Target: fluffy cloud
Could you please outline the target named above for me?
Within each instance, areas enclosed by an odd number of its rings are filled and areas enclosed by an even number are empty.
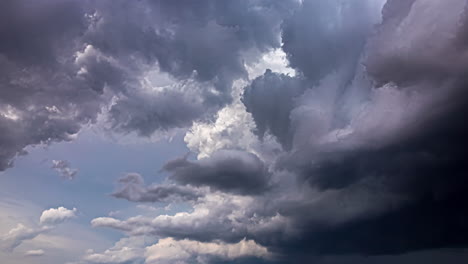
[[[196,259],[195,263],[206,263],[206,259],[217,258],[224,260],[231,260],[248,257],[267,258],[270,254],[267,249],[258,245],[252,240],[247,241],[245,239],[235,244],[217,243],[204,243],[196,241],[184,240],[180,240],[178,241],[171,238],[167,238],[158,240],[158,243],[151,246],[146,249],[146,263],[193,263],[193,259]]]
[[[142,259],[145,253],[145,237],[129,237],[127,238],[123,238],[116,243],[113,247],[108,249],[101,253],[96,253],[92,250],[88,251],[86,255],[82,258],[89,263],[133,263],[134,260]]]
[[[48,232],[54,229],[56,225],[64,222],[70,219],[75,217],[76,209],[70,210],[63,207],[53,208],[43,211],[40,217],[39,221],[39,225],[29,227],[19,222],[16,227],[12,229],[6,234],[1,237],[0,244],[2,248],[9,251],[13,250],[24,242],[24,241],[34,239],[39,235],[43,233]]]
[[[1,3],[2,26],[0,30],[3,38],[8,40],[0,45],[0,66],[2,70],[0,110],[0,145],[0,171],[10,167],[15,156],[23,154],[26,146],[72,140],[84,125],[96,122],[97,116],[104,111],[111,128],[124,133],[134,132],[147,137],[157,130],[166,131],[174,128],[189,127],[194,120],[206,120],[232,100],[231,94],[232,82],[239,78],[247,78],[246,62],[252,63],[259,59],[264,51],[280,47],[280,25],[297,5],[296,1],[263,1],[257,0],[226,3],[211,0],[195,4],[188,1],[169,3],[165,1],[143,1],[130,5],[124,1],[78,2],[66,0],[57,5],[54,1],[46,1],[40,4],[27,0],[22,2],[6,1]],[[173,84],[161,86],[162,77],[154,72],[166,73]]]
[[[187,239],[205,242],[219,240],[230,243],[238,242],[244,238],[254,238],[267,240],[271,238],[269,232],[284,232],[288,224],[286,219],[275,212],[267,200],[258,200],[249,196],[243,196],[220,193],[214,193],[201,198],[194,204],[191,212],[180,212],[173,215],[161,215],[154,217],[137,216],[122,220],[110,217],[101,217],[93,219],[91,223],[94,227],[107,227],[117,229],[132,235],[140,235],[151,234],[156,236],[171,237],[175,239]]]
[[[40,224],[58,224],[68,220],[72,218],[76,217],[76,213],[77,209],[75,208],[71,209],[71,210],[64,207],[60,207],[56,208],[53,208],[46,210],[41,214],[40,219]]]
[[[7,250],[11,251],[17,247],[26,240],[30,240],[36,237],[40,234],[47,231],[51,230],[51,227],[45,226],[35,228],[26,226],[20,223],[16,227],[12,229],[6,234],[2,236],[2,247]]]

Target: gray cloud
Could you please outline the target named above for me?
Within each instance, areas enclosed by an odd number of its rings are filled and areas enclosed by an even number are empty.
[[[168,162],[163,169],[169,173],[168,179],[182,186],[208,186],[212,191],[192,203],[193,211],[149,218],[141,216],[120,220],[112,218],[97,218],[92,221],[92,225],[110,227],[132,234],[146,234],[207,242],[217,240],[233,243],[245,238],[250,239],[274,252],[286,263],[292,259],[299,262],[319,256],[355,254],[360,255],[400,254],[411,251],[451,247],[465,247],[467,230],[464,211],[467,163],[464,153],[466,129],[462,120],[466,113],[466,81],[461,73],[465,60],[465,1],[455,1],[449,4],[435,1],[404,1],[391,0],[384,6],[382,20],[379,25],[378,5],[362,1],[358,3],[305,1],[282,25],[283,49],[299,75],[292,77],[267,71],[244,89],[243,102],[255,122],[259,138],[272,133],[283,146],[283,153],[257,154],[268,161],[259,160],[256,155],[238,151],[225,151],[211,153],[205,158],[191,162],[185,157]],[[269,148],[255,148],[261,153]],[[451,13],[460,14],[454,18]]]
[[[376,16],[371,4],[367,1],[362,1],[350,3],[345,3],[338,0],[330,1],[303,1],[300,9],[291,17],[287,19],[283,25],[282,36],[283,44],[282,48],[288,56],[291,66],[296,69],[301,71],[307,78],[314,82],[317,82],[335,69],[350,64],[356,63],[367,36],[376,20]]]
[[[181,184],[186,184],[194,186],[207,186],[214,189],[229,192],[241,194],[258,194],[263,192],[268,189],[270,175],[267,168],[263,163],[256,155],[247,152],[228,150],[221,150],[214,153],[208,158],[203,159],[196,161],[190,161],[185,157],[170,161],[164,165],[163,169],[170,173],[169,179]]]
[[[123,1],[63,1],[58,4],[52,1],[40,2],[24,1],[2,1],[0,34],[5,41],[0,44],[0,68],[2,72],[0,98],[0,171],[10,167],[15,156],[21,154],[26,146],[71,140],[83,125],[96,122],[96,118],[103,108],[111,108],[106,112],[112,128],[125,133],[134,131],[147,137],[155,131],[189,126],[193,120],[208,118],[231,100],[231,84],[234,79],[247,77],[244,63],[255,60],[265,51],[280,46],[279,32],[281,22],[297,4],[293,1],[241,1],[233,3],[210,1],[195,4],[189,1],[170,3],[166,1],[140,1],[131,5]],[[148,93],[158,84],[142,84],[142,80],[154,70],[170,73],[175,82],[184,81],[161,93]]]
[[[218,110],[231,102],[233,80],[247,77],[245,65],[253,62],[271,48],[282,48],[298,75],[293,77],[267,71],[244,89],[243,102],[254,121],[259,139],[272,134],[284,149],[266,154],[271,148],[259,146],[248,150],[224,150],[204,153],[205,158],[191,161],[186,157],[168,162],[162,169],[169,174],[167,183],[146,186],[139,174],[129,174],[120,180],[121,187],[112,195],[135,202],[169,202],[190,201],[192,211],[154,217],[137,216],[123,220],[107,217],[93,219],[93,226],[111,227],[133,235],[150,235],[206,242],[236,243],[246,238],[287,259],[302,263],[317,256],[349,254],[367,255],[396,254],[419,250],[467,246],[466,201],[468,163],[465,152],[467,130],[464,120],[468,113],[465,70],[467,65],[466,1],[388,0],[379,23],[380,1],[253,1],[209,1],[142,1],[130,4],[123,1],[42,3],[7,1],[1,3],[0,20],[0,36],[7,41],[0,43],[0,147],[0,171],[9,167],[13,158],[29,145],[71,140],[83,125],[96,122],[97,115],[104,112],[113,131],[149,136],[157,130],[187,127],[194,121],[209,123]],[[12,249],[20,241],[35,237],[40,231],[19,226],[11,235]],[[221,124],[226,134],[218,133],[217,138],[240,134],[229,132],[230,125]]]
[[[165,202],[188,201],[196,200],[202,196],[202,192],[194,188],[172,184],[163,184],[144,186],[143,178],[138,174],[134,173],[130,173],[118,180],[123,186],[111,195],[117,198],[120,198],[135,202]]]
[[[60,176],[69,180],[73,180],[78,172],[78,169],[75,169],[71,168],[69,162],[65,160],[52,160],[52,166],[51,168],[57,171],[60,175]]]
[[[245,88],[242,100],[245,106],[247,111],[251,113],[256,125],[258,134],[262,139],[267,131],[275,136],[285,149],[290,149],[292,144],[292,136],[290,115],[294,107],[294,100],[302,94],[308,86],[307,82],[298,77],[292,77],[282,74],[276,74],[267,69],[266,73],[252,81],[251,85]]]

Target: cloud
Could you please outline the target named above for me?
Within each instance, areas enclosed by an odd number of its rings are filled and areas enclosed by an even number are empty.
[[[183,240],[178,241],[171,238],[164,238],[166,239],[161,239],[155,244],[146,248],[145,258],[147,264],[156,263],[193,263],[192,259],[196,259],[194,263],[206,263],[206,260],[216,258],[224,260],[231,260],[248,257],[268,258],[270,254],[267,249],[258,245],[253,240],[243,240],[235,244],[217,243],[202,243],[197,241]]]
[[[68,220],[72,218],[76,217],[76,213],[77,209],[75,208],[71,209],[71,210],[64,207],[59,207],[57,208],[53,208],[43,211],[40,217],[40,224],[45,224],[43,225],[52,224],[58,224]]]
[[[289,60],[291,67],[303,73],[307,78],[313,82],[317,82],[337,68],[351,66],[356,63],[362,49],[365,43],[366,37],[369,34],[373,24],[377,22],[377,16],[375,11],[372,7],[371,1],[362,1],[350,4],[339,0],[334,0],[325,2],[313,1],[302,1],[301,8],[292,16],[285,20],[282,31],[283,49]]]
[[[388,0],[381,11],[383,1],[246,1],[222,2],[213,0],[200,3],[191,1],[141,1],[131,4],[121,1],[83,2],[65,1],[59,5],[46,1],[40,5],[6,1],[0,4],[0,16],[8,26],[0,31],[6,42],[0,44],[0,68],[2,72],[0,95],[0,171],[10,166],[14,157],[23,154],[26,146],[72,140],[84,125],[95,123],[100,114],[112,131],[150,136],[157,131],[166,132],[176,128],[191,128],[185,137],[188,147],[198,153],[198,159],[192,160],[187,156],[167,162],[161,170],[169,175],[164,183],[146,185],[139,174],[131,173],[122,178],[113,196],[135,202],[187,203],[190,209],[151,217],[143,215],[125,218],[99,217],[92,220],[92,226],[113,228],[132,236],[149,235],[160,240],[145,251],[149,262],[230,261],[239,257],[263,257],[269,251],[280,261],[304,263],[319,256],[400,254],[413,251],[467,246],[466,201],[468,162],[465,154],[467,103],[467,9],[465,0],[442,1],[432,0]],[[45,231],[54,223],[59,223],[75,216],[76,211],[61,207],[44,211],[38,228],[19,225],[3,238],[11,249]],[[87,259],[102,263],[142,261],[143,245],[133,246],[130,238],[101,253],[88,252]],[[280,48],[295,74],[288,75],[284,68],[254,69],[265,57]],[[59,172],[73,177],[73,170],[61,161],[56,161]],[[169,255],[174,249],[180,256]]]
[[[25,256],[37,257],[42,256],[45,254],[45,251],[41,249],[36,249],[38,250],[30,250],[25,253]]]
[[[250,196],[244,196],[220,193],[206,195],[193,204],[190,212],[179,212],[173,215],[166,215],[162,214],[155,217],[136,216],[123,220],[110,217],[101,217],[93,219],[91,223],[93,227],[106,227],[116,229],[131,235],[154,235],[160,237],[172,237],[175,239],[187,239],[205,242],[220,240],[229,243],[236,243],[240,241],[244,238],[248,239],[252,238],[270,240],[270,232],[283,232],[287,225],[287,220],[275,212],[273,208],[268,204],[268,200],[258,200]]]
[[[95,123],[102,112],[105,116],[105,121],[113,131],[149,136],[155,132],[191,126],[192,122],[208,120],[219,109],[232,101],[231,93],[233,80],[247,77],[246,63],[253,63],[261,58],[262,53],[280,47],[280,24],[298,4],[294,0],[268,2],[255,0],[230,3],[211,1],[194,4],[188,1],[169,3],[165,1],[141,1],[131,6],[124,1],[78,2],[67,0],[58,4],[48,0],[40,4],[30,2],[3,1],[0,7],[3,26],[0,30],[2,38],[10,40],[0,45],[0,66],[2,73],[0,100],[0,146],[0,171],[9,168],[16,156],[24,154],[27,146],[72,140],[83,126]],[[172,84],[161,85],[163,79],[173,80]]]
[[[266,167],[260,159],[255,155],[247,152],[228,150],[221,150],[212,154],[209,158],[205,158],[197,161],[190,161],[185,157],[176,159],[168,162],[164,165],[163,169],[171,174],[168,178],[180,184],[186,184],[194,186],[207,186],[215,190],[219,190],[241,194],[257,194],[265,191],[268,187],[268,181],[270,176]]]
[[[138,173],[130,173],[119,179],[119,182],[123,184],[122,188],[114,192],[112,196],[135,202],[165,202],[188,201],[196,200],[203,195],[201,191],[195,188],[173,184],[163,184],[144,186],[143,178]]]
[[[245,88],[242,100],[248,112],[251,113],[256,125],[256,132],[262,139],[268,131],[275,136],[285,149],[291,149],[292,140],[290,114],[294,106],[294,100],[303,93],[308,86],[307,82],[298,77],[291,77],[287,75],[274,73],[270,70],[266,70],[264,74],[252,81],[250,85]]]
[[[56,225],[64,222],[70,219],[75,217],[76,207],[72,210],[67,209],[63,207],[58,207],[57,209],[53,208],[43,211],[40,217],[39,221],[39,225],[34,226],[30,227],[25,225],[19,222],[16,227],[12,229],[6,234],[1,237],[0,243],[1,247],[9,251],[13,250],[20,245],[25,241],[34,239],[39,235],[50,231],[56,228]]]
[[[92,226],[113,228],[131,235],[151,235],[180,242],[186,240],[196,243],[238,243],[245,238],[269,250],[281,261],[303,262],[320,256],[401,254],[412,251],[466,246],[466,213],[461,209],[465,200],[467,163],[464,152],[466,130],[462,117],[466,115],[466,78],[461,74],[466,57],[465,0],[446,4],[435,1],[408,1],[388,0],[380,14],[383,2],[362,1],[358,3],[303,1],[284,21],[281,27],[282,48],[296,74],[292,76],[267,70],[242,89],[242,101],[236,101],[219,111],[214,122],[209,119],[195,122],[185,139],[191,149],[198,152],[198,159],[179,158],[168,162],[163,168],[172,187],[209,187],[209,191],[189,204],[193,208],[173,214],[148,217],[143,215],[121,219],[103,217],[92,220]],[[120,196],[138,202],[149,189],[140,178],[135,177],[124,184]],[[279,142],[283,148],[270,148],[271,136]],[[181,261],[192,260],[193,253],[181,256]]]
[[[56,170],[59,173],[61,177],[71,180],[73,180],[78,172],[78,169],[75,169],[71,168],[69,162],[65,160],[52,160],[52,168]]]
[[[20,223],[16,227],[12,229],[6,234],[2,236],[2,247],[9,251],[13,250],[24,242],[24,241],[33,239],[40,234],[51,230],[51,227],[43,226],[35,228],[26,226]]]
[[[146,242],[144,237],[129,237],[120,239],[114,246],[108,249],[101,253],[96,253],[92,250],[88,251],[86,255],[82,258],[89,263],[134,263],[133,261],[139,260],[144,258],[145,251],[144,247]]]

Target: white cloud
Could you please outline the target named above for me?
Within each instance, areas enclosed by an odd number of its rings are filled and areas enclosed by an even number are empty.
[[[269,212],[265,205],[265,201],[256,200],[251,197],[227,194],[218,192],[209,194],[202,198],[195,204],[190,212],[185,211],[176,213],[173,215],[160,215],[153,217],[138,216],[129,218],[125,220],[120,220],[109,217],[101,217],[93,219],[91,223],[93,227],[106,227],[116,229],[135,236],[139,235],[152,234],[163,237],[170,237],[182,239],[186,238],[196,240],[207,240],[220,239],[224,241],[240,240],[248,235],[250,235],[262,237],[267,231],[284,232],[288,225],[287,219],[273,211]]]
[[[54,229],[56,224],[60,224],[69,219],[75,217],[76,207],[72,210],[67,209],[63,207],[56,208],[58,209],[53,208],[43,211],[39,222],[39,226],[36,224],[31,227],[23,224],[19,223],[7,233],[1,237],[0,242],[1,248],[11,251],[20,245],[25,241],[34,239],[41,234],[45,233]]]
[[[2,236],[0,241],[1,243],[1,247],[7,251],[11,251],[23,243],[24,241],[33,239],[40,234],[51,230],[51,227],[46,226],[40,227],[28,227],[20,223],[18,223],[16,227],[12,229],[6,234]]]
[[[40,219],[40,224],[58,224],[70,219],[76,217],[76,213],[77,209],[73,208],[72,210],[62,207],[57,207],[59,208],[52,208],[44,211],[41,216]]]
[[[36,249],[38,250],[30,250],[26,252],[25,251],[25,256],[33,256],[31,257],[43,256],[45,253],[45,251],[41,249]]]
[[[127,262],[143,258],[144,253],[145,241],[145,237],[140,236],[138,237],[131,237],[123,238],[115,244],[112,248],[108,249],[101,253],[96,253],[92,250],[89,250],[83,259],[86,261],[93,263],[129,263]]]
[[[271,255],[266,248],[261,246],[250,240],[243,240],[238,243],[230,244],[219,242],[204,243],[202,242],[187,240],[176,240],[170,237],[168,238],[160,239],[158,243],[146,248],[146,252],[145,255],[147,264],[174,263],[184,263],[190,259],[196,257],[199,264],[201,258],[220,258],[226,260],[232,260],[244,257],[250,257],[267,258]]]
[[[250,65],[245,65],[249,75],[249,79],[254,79],[260,76],[268,69],[272,70],[274,72],[280,73],[292,76],[295,76],[296,74],[295,70],[289,66],[289,62],[286,55],[282,49],[278,48],[279,49],[274,49],[269,52],[263,54],[260,60]]]

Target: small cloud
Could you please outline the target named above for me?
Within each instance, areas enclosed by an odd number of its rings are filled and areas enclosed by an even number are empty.
[[[43,211],[43,212],[40,218],[40,224],[58,224],[63,222],[69,219],[76,217],[76,213],[77,209],[76,208],[70,209],[72,210],[63,207],[59,207],[57,208],[53,208]]]
[[[118,215],[122,213],[121,212],[120,210],[115,210],[117,211],[111,211],[107,214],[111,217],[113,217]]]
[[[78,169],[74,169],[70,167],[70,163],[68,161],[64,160],[52,160],[52,164],[53,164],[51,168],[55,170],[59,173],[61,177],[69,180],[73,180],[77,174],[78,173]]]
[[[146,205],[140,204],[141,205],[137,205],[137,208],[142,210],[154,212],[158,211],[159,209],[153,206]]]
[[[45,253],[45,251],[41,249],[36,249],[38,250],[30,250],[28,251],[23,255],[28,256],[34,257],[43,256]]]

